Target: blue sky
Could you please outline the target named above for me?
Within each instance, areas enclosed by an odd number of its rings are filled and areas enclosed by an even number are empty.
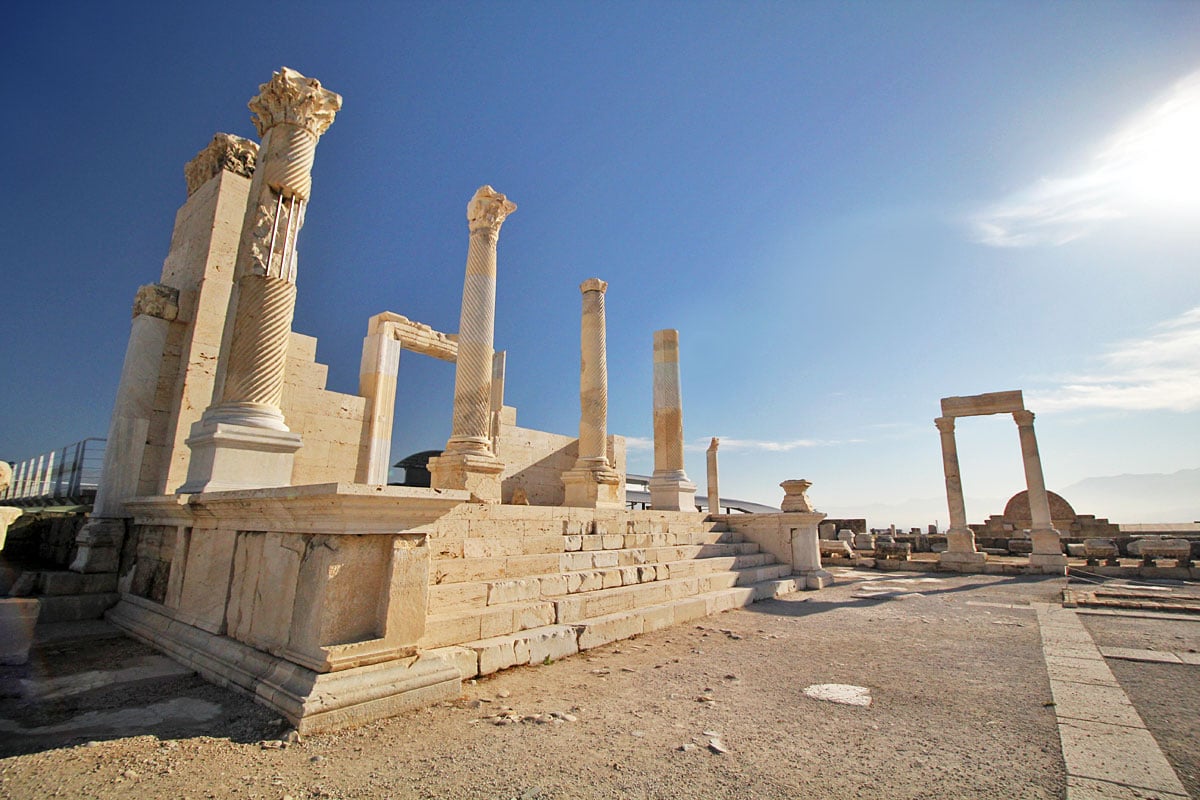
[[[388,309],[451,333],[457,326],[466,245],[465,202],[487,182],[519,204],[500,236],[496,344],[508,352],[507,398],[522,425],[571,434],[578,425],[579,283],[592,275],[608,280],[610,431],[631,436],[630,471],[651,471],[651,337],[655,328],[679,328],[689,474],[701,483],[707,438],[721,435],[722,493],[777,504],[780,479],[808,477],[817,507],[838,515],[919,501],[871,524],[945,522],[940,452],[933,422],[940,396],[1022,388],[1035,412],[1047,483],[1053,490],[1090,476],[1200,468],[1200,5],[1194,2],[1064,3],[295,3],[281,4],[26,4],[9,10],[0,49],[7,114],[0,141],[9,157],[0,205],[0,458],[20,459],[106,430],[136,286],[157,280],[184,187],[181,168],[219,131],[254,136],[246,101],[283,64],[344,95],[344,108],[318,148],[313,195],[301,241],[296,330],[319,337],[318,360],[330,365],[330,389],[354,392],[367,317]],[[1015,427],[1007,417],[960,422],[959,446],[970,519],[982,520],[1024,485]],[[401,364],[395,454],[442,446],[449,431],[452,367],[410,355]]]

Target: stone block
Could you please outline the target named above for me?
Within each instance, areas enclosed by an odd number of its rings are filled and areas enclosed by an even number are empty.
[[[564,543],[564,549],[567,551],[577,551],[582,550],[583,544],[581,535],[568,535],[563,537]]]
[[[643,619],[643,633],[647,633],[665,628],[674,624],[674,608],[669,604],[645,607],[641,611]]]
[[[617,567],[619,559],[617,551],[602,551],[600,552],[595,552],[592,557],[592,565],[596,568],[600,569],[613,567]]]
[[[555,625],[540,628],[523,635],[528,654],[526,663],[537,665],[545,663],[548,659],[552,662],[580,652],[575,629],[569,626]]]
[[[464,681],[479,676],[479,656],[478,652],[469,648],[452,646],[436,650],[433,654],[441,657],[456,668]]]
[[[523,579],[496,581],[489,584],[488,589],[487,605],[496,605],[538,599],[541,595],[540,581],[534,577],[530,579]]]
[[[516,641],[511,635],[486,639],[470,645],[470,649],[474,651],[478,658],[478,676],[488,675],[515,666],[520,663],[528,663],[527,646],[521,650],[526,656],[525,660],[518,661]]]
[[[579,650],[585,650],[641,634],[644,628],[643,616],[636,612],[627,612],[590,620],[586,623],[577,627]]]
[[[40,601],[32,598],[2,598],[0,602],[0,665],[21,665],[27,662],[34,635],[34,631],[40,611]]]
[[[702,597],[692,597],[675,601],[672,605],[673,624],[679,624],[701,618],[709,614],[706,599]]]

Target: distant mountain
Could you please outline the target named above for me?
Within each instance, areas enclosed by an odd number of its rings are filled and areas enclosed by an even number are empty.
[[[1087,478],[1060,490],[1054,490],[1070,503],[1077,513],[1105,517],[1114,522],[1130,523],[1145,522],[1187,522],[1200,521],[1200,468],[1182,470],[1169,474],[1130,474],[1115,476]]]

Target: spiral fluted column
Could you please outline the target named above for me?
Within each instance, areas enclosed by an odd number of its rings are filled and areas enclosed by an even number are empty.
[[[653,411],[655,468],[649,484],[652,508],[660,510],[695,511],[695,485],[688,480],[684,467],[682,408],[679,361],[679,336],[677,330],[658,330],[654,334],[653,365]]]
[[[179,493],[289,485],[294,453],[302,444],[299,436],[289,431],[280,408],[287,354],[296,297],[297,243],[311,191],[311,174],[317,142],[333,122],[342,97],[323,88],[320,82],[283,66],[248,104],[261,139],[234,269],[234,287],[229,306],[233,327],[218,402],[207,409],[187,441],[192,450],[187,480]]]
[[[491,434],[491,399],[498,236],[503,223],[517,206],[488,185],[479,188],[467,206],[469,241],[460,320],[451,435],[442,456],[429,460],[433,488],[469,490],[480,502],[499,502],[499,477],[503,467],[493,452]]]
[[[564,506],[623,508],[623,504],[620,475],[612,467],[607,456],[607,378],[605,296],[608,283],[598,278],[592,278],[582,283],[580,399],[581,407],[577,461],[572,469],[563,474],[565,493]]]

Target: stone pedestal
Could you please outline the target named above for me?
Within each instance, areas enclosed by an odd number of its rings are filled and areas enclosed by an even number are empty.
[[[791,548],[791,561],[794,574],[803,578],[803,588],[809,590],[820,589],[833,584],[833,575],[822,568],[818,531],[818,525],[825,515],[817,512],[785,512],[782,523],[788,531]]]
[[[781,509],[785,512],[812,512],[815,511],[805,493],[812,486],[811,482],[804,479],[793,479],[781,482],[780,486],[785,490],[785,496],[781,504]]]
[[[301,435],[292,432],[217,421],[209,417],[193,426],[192,435],[186,442],[191,450],[188,481],[176,491],[181,494],[290,486],[295,453],[302,445]]]
[[[987,561],[987,553],[977,552],[974,531],[968,530],[951,530],[946,533],[948,549],[939,555],[939,563],[946,566],[953,567],[981,565]]]
[[[1061,540],[1057,531],[1051,530],[1035,531],[1030,532],[1032,551],[1029,557],[1029,565],[1056,572],[1066,568],[1068,561],[1066,556],[1062,551]]]

